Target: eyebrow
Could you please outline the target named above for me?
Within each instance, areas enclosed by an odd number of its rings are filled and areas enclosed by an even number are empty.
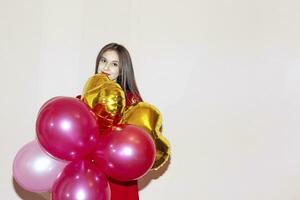
[[[115,60],[111,61],[114,62],[120,63],[118,62],[120,61]],[[103,58],[107,60],[108,59],[103,56],[100,57]]]

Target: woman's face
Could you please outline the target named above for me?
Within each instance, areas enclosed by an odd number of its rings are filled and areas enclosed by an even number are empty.
[[[115,81],[119,75],[120,68],[119,67],[119,57],[116,51],[114,50],[108,50],[106,51],[105,51],[100,59],[99,65],[98,68],[98,73],[102,73],[106,74],[109,78],[111,80]]]

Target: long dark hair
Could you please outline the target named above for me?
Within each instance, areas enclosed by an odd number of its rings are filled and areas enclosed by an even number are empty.
[[[119,44],[115,43],[111,43],[106,45],[99,51],[96,61],[95,72],[96,75],[98,72],[98,68],[100,60],[103,54],[108,50],[112,50],[116,51],[119,57],[120,68],[120,72],[118,77],[117,78],[116,82],[121,86],[125,93],[126,97],[127,97],[128,92],[130,92],[132,96],[133,95],[140,97],[140,99],[142,99],[137,86],[136,84],[133,67],[132,68],[132,63],[130,55],[127,49],[123,46]]]

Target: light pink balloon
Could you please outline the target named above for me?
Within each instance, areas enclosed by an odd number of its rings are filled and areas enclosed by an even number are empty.
[[[52,157],[45,152],[40,145],[37,140],[35,140],[28,143],[21,148],[16,155],[14,160],[13,167],[13,176],[19,185],[25,189],[32,192],[46,192],[51,190],[53,184],[64,168],[69,162],[57,160]]]

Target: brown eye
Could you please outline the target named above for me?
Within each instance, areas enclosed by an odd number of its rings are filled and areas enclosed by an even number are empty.
[[[118,67],[118,64],[117,63],[113,63],[113,66]]]
[[[105,63],[106,61],[106,59],[102,58],[101,58],[100,62]]]

